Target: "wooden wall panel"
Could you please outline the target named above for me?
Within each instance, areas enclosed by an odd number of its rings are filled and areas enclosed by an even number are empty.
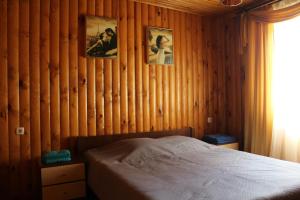
[[[142,29],[142,33],[141,38],[142,42],[142,46],[143,52],[142,50],[143,74],[143,79],[142,83],[143,87],[143,117],[144,131],[150,131],[151,127],[150,107],[150,95],[149,90],[150,92],[149,80],[150,76],[149,71],[150,66],[146,63],[146,51],[145,51],[147,43],[146,42],[146,28],[148,25],[148,20],[149,10],[148,5],[144,4],[141,5],[143,11],[142,18],[142,24],[140,28]]]
[[[39,168],[39,161],[41,153],[41,122],[40,113],[41,109],[40,104],[40,68],[40,0],[31,0],[30,3],[30,31],[29,35],[30,39],[29,44],[29,48],[30,78],[30,129],[31,159],[32,163],[31,168],[32,179],[26,181],[31,185],[32,189],[39,187],[40,178],[37,172]],[[34,192],[32,196],[34,200],[39,197],[39,192]],[[31,173],[29,171],[24,173]]]
[[[175,66],[176,80],[176,94],[175,101],[176,105],[175,108],[177,112],[176,113],[176,128],[178,128],[182,127],[182,102],[182,91],[181,87],[182,83],[182,72],[181,53],[181,31],[180,26],[175,26],[174,31],[175,35],[174,33],[174,54],[175,58],[174,62],[176,67]],[[176,12],[175,15],[175,21],[180,24],[181,24],[181,17],[179,12]]]
[[[120,108],[121,116],[121,132],[124,133],[128,132],[128,89],[127,80],[128,73],[127,75],[128,70],[127,61],[127,34],[128,36],[127,27],[127,1],[119,1],[119,34],[120,41],[119,44],[119,51],[118,51],[120,59],[120,90],[121,88],[120,95],[120,104],[121,110]]]
[[[198,74],[199,71],[197,59],[198,57],[199,56],[197,51],[198,47],[198,40],[196,36],[196,41],[192,41],[192,67],[191,72],[192,76],[193,89],[191,92],[193,96],[192,103],[192,111],[193,119],[192,124],[193,122],[194,127],[198,127],[195,129],[197,136],[199,133],[199,82],[200,82]],[[199,31],[199,25],[196,25],[193,29],[191,26],[191,34],[192,36],[195,35],[199,36],[200,35]],[[192,21],[191,25],[196,24],[197,24],[198,20],[199,20],[198,16],[192,16]],[[200,67],[202,67],[201,64]]]
[[[24,187],[21,187],[21,191],[23,194],[24,198],[29,198],[30,192],[30,184],[26,181],[31,179],[31,171],[30,169],[31,165],[30,161],[31,159],[30,136],[30,84],[29,76],[30,72],[29,67],[29,7],[30,9],[29,1],[20,1],[19,9],[24,12],[20,12],[20,20],[19,48],[22,49],[19,53],[19,94],[21,101],[19,102],[20,110],[20,115],[19,113],[20,121],[20,126],[24,127],[25,131],[25,136],[20,138],[21,157],[20,170],[20,180],[21,178],[20,184]]]
[[[202,39],[202,47],[203,51],[204,49],[206,50],[202,52],[202,61],[203,65],[202,70],[202,77],[201,75],[202,81],[202,87],[203,91],[202,94],[203,94],[202,98],[203,102],[201,112],[202,110],[202,115],[204,119],[203,127],[203,131],[207,133],[208,131],[209,133],[207,120],[208,116],[208,106],[209,102],[208,95],[208,88],[209,90],[208,83],[208,59],[208,51],[210,51],[207,46],[208,42],[207,41],[210,36],[208,35],[208,31],[209,25],[208,20],[204,19],[206,20],[203,19],[202,24],[202,35],[201,33]]]
[[[69,0],[69,113],[70,127],[69,132],[70,130],[70,136],[79,136],[78,111],[78,58],[78,4],[78,0]]]
[[[225,61],[224,63],[225,54],[224,56],[225,48],[225,38],[223,37],[224,33],[222,31],[218,31],[218,33],[217,37],[219,38],[217,47],[216,47],[220,57],[224,59],[220,59],[218,61],[218,68],[220,69],[219,72],[220,72],[218,75],[218,91],[220,92],[217,92],[218,96],[218,119],[217,123],[219,128],[222,130],[226,129],[226,121],[223,120],[226,118],[226,115],[224,102],[226,102],[226,95],[225,97],[226,91],[226,74]],[[220,19],[218,24],[218,27],[222,27],[222,23],[223,25],[225,20]]]
[[[170,113],[169,106],[170,108],[169,96],[170,98],[169,91],[170,86],[169,83],[169,68],[173,66],[167,65],[169,66],[162,66],[162,97],[163,101],[162,108],[161,107],[163,114],[163,130],[168,130],[170,127]],[[162,20],[162,27],[165,28],[169,28],[168,17],[168,9],[164,8],[163,8],[161,12]]]
[[[136,82],[135,80],[136,86],[135,85],[136,91],[136,132],[140,132],[144,131],[143,127],[144,123],[143,118],[143,59],[142,50],[143,48],[142,43],[143,39],[142,18],[142,5],[140,4],[135,4],[135,14],[134,18],[135,26],[135,62],[136,74],[135,72]]]
[[[112,60],[108,59],[104,59],[104,107],[104,114],[105,126],[104,124],[105,129],[105,133],[110,134],[112,134],[113,130],[113,123],[112,96]],[[103,5],[105,9],[104,10],[104,16],[107,17],[112,17],[112,0],[105,0]]]
[[[2,186],[0,192],[10,190],[11,197],[30,196],[31,191],[38,199],[39,177],[38,171],[40,156],[43,152],[64,148],[74,148],[74,143],[69,143],[69,137],[156,130],[166,130],[191,126],[196,129],[196,136],[200,137],[205,133],[228,132],[241,138],[242,126],[242,101],[241,59],[234,60],[238,54],[237,41],[239,27],[237,19],[224,19],[213,17],[207,18],[168,9],[126,0],[42,0],[0,0],[0,96],[0,170],[1,180],[9,180],[10,184]],[[115,17],[118,21],[118,58],[114,59],[87,58],[84,54],[84,18],[86,14],[100,16]],[[149,25],[173,29],[174,51],[174,65],[148,65],[146,61],[146,29]],[[16,136],[15,131],[18,126],[24,126],[26,131],[25,136]],[[212,125],[207,123],[207,117],[213,117]],[[236,119],[239,124],[235,124]]]
[[[9,151],[9,139],[8,116],[8,73],[7,42],[7,25],[8,21],[7,17],[7,0],[3,0],[5,1],[0,1],[0,97],[1,95],[0,102],[0,126],[1,130],[0,137],[0,176],[2,180],[9,180]],[[7,191],[9,191],[9,184],[7,184],[7,181],[0,181],[0,194],[7,194]]]
[[[240,26],[240,21],[239,17],[229,16],[225,16],[219,17],[204,18],[202,25],[202,39],[203,77],[204,84],[203,93],[200,91],[200,100],[203,99],[205,104],[202,111],[203,115],[199,114],[201,119],[204,115],[204,132],[208,133],[223,132],[236,136],[242,145],[243,141],[243,108],[244,74],[242,60],[242,56],[239,50]],[[209,124],[207,122],[207,117],[213,117],[213,123]]]
[[[215,120],[213,111],[214,107],[214,98],[213,93],[214,95],[213,80],[213,70],[215,66],[213,62],[213,56],[214,52],[212,48],[212,44],[214,37],[213,27],[215,27],[210,23],[214,23],[214,21],[210,21],[209,20],[207,29],[205,39],[206,37],[206,46],[207,50],[206,65],[206,72],[205,76],[207,77],[205,89],[206,89],[206,96],[205,94],[206,100],[206,108],[207,118],[211,117],[213,121]],[[207,133],[213,133],[214,124],[212,123],[207,123]]]
[[[203,57],[205,50],[202,48],[197,48],[197,62],[198,74],[196,75],[197,77],[197,84],[199,93],[198,104],[198,109],[199,115],[198,119],[199,123],[197,130],[198,130],[197,134],[200,138],[202,136],[204,132],[204,128],[206,123],[206,119],[204,113],[205,104],[204,97],[204,66]],[[198,35],[196,43],[197,46],[203,47],[203,43],[202,36],[203,32],[202,23],[202,18],[198,17],[197,35]]]
[[[104,121],[104,64],[103,59],[96,59],[96,73],[96,100],[96,134],[99,135],[103,135],[104,133],[104,126],[105,128]],[[102,0],[96,0],[95,11],[95,15],[98,16],[103,16],[104,14],[104,1]]]
[[[78,0],[78,16],[79,20],[78,29],[78,79],[78,117],[79,131],[79,135],[83,136],[87,136],[88,132],[87,125],[87,63],[87,59],[84,54],[84,50],[79,48],[84,46],[85,39],[83,38],[85,34],[83,33],[85,32],[84,27],[85,21],[84,17],[87,13],[87,1],[85,0]]]
[[[20,122],[19,113],[20,115],[19,92],[19,29],[19,1],[14,0],[8,2],[7,29],[7,33],[9,33],[7,37],[8,53],[8,58],[7,56],[8,64],[8,122],[9,144],[9,153],[10,177],[9,181],[10,185],[14,185],[14,188],[10,188],[10,192],[12,193],[12,197],[16,199],[16,194],[13,193],[14,190],[20,191],[20,179],[19,181],[20,173],[20,139],[15,133],[16,127],[18,127]]]
[[[60,57],[59,46],[59,40],[60,36],[59,27],[60,18],[59,11],[60,9],[59,4],[60,0],[51,0],[50,3],[50,42],[50,61],[49,65],[50,71],[50,107],[51,111],[50,113],[51,139],[51,143],[52,149],[58,150],[60,147],[60,108],[59,79],[59,75],[60,71],[59,64]]]
[[[181,106],[182,126],[184,126],[184,127],[188,125],[188,105],[187,86],[187,71],[189,68],[189,66],[187,66],[186,58],[188,54],[187,53],[187,39],[186,22],[187,21],[186,18],[187,14],[185,13],[181,13],[180,16],[180,38],[181,46],[180,51],[181,49],[180,55],[179,53],[181,60],[181,68],[180,72],[181,80]]]
[[[212,65],[212,68],[211,66],[209,71],[210,75],[210,87],[209,96],[211,104],[209,108],[210,117],[211,115],[215,121],[218,122],[217,114],[218,110],[216,109],[218,105],[217,92],[218,72],[219,74],[218,63],[219,59],[213,59],[220,56],[218,53],[216,46],[218,46],[212,41],[210,42],[210,46],[212,53],[208,55],[210,55],[209,60]],[[210,35],[211,33],[215,39],[215,40],[218,45],[219,39],[218,37],[217,39],[217,27],[219,26],[213,26],[210,31]],[[212,132],[216,132],[217,129],[216,124],[217,123],[213,123],[211,124]],[[212,22],[218,24],[216,23],[218,22],[214,21]]]
[[[136,96],[135,89],[135,67],[136,69],[135,62],[135,41],[134,20],[134,14],[135,16],[134,7],[134,2],[130,1],[129,1],[127,5],[127,52],[128,78],[128,127],[128,131],[131,132],[136,132],[136,112],[135,101],[136,101],[135,94]]]
[[[156,130],[163,130],[163,96],[162,89],[163,91],[162,84],[162,65],[157,65],[155,66],[156,82],[156,93],[154,94],[156,97]],[[164,8],[156,7],[154,8],[155,12],[155,21],[154,26],[158,27],[162,27],[162,9]]]
[[[192,25],[191,23],[193,18],[191,15],[187,15],[186,20],[186,38],[187,36],[186,43],[187,56],[186,59],[186,73],[187,81],[186,79],[187,97],[187,125],[189,126],[193,126],[193,70],[193,65],[192,38],[193,38],[192,33]]]
[[[69,102],[69,25],[69,0],[60,0],[60,8],[65,8],[60,10],[60,32],[59,49],[60,55],[59,64],[60,72],[59,76],[60,86],[60,119],[61,137],[60,139],[61,143],[61,147],[64,148],[68,147],[68,143],[67,139],[70,135]]]
[[[169,101],[169,111],[168,109],[169,115],[169,128],[172,129],[176,129],[176,108],[175,104],[176,100],[176,92],[175,87],[176,83],[175,76],[175,67],[171,66],[169,66],[169,97],[168,95]],[[167,18],[168,18],[168,22],[169,28],[175,31],[175,13],[173,10],[169,10]],[[175,58],[172,59],[174,59],[174,63],[176,64],[175,62]],[[173,35],[173,40],[175,39]],[[175,64],[174,66],[176,66]]]
[[[150,106],[150,130],[157,130],[157,125],[156,127],[157,122],[156,117],[156,79],[156,66],[152,64],[147,66],[149,66],[149,88]],[[148,15],[148,26],[155,26],[155,7],[153,6],[149,6]],[[147,49],[147,38],[145,38],[146,47]]]
[[[112,63],[112,80],[113,104],[113,132],[116,133],[120,133],[121,131],[121,121],[120,108],[121,110],[120,103],[120,57],[120,53],[118,57],[118,58],[113,60]],[[113,0],[112,9],[112,17],[117,18],[119,25],[120,20],[119,13],[119,1],[117,0]],[[120,47],[120,37],[118,37],[118,50]],[[116,33],[118,34],[118,35],[122,33],[120,32]],[[120,30],[118,27],[118,31]]]
[[[87,58],[87,117],[88,135],[91,136],[95,136],[96,134],[96,103],[95,98],[96,100],[96,91],[95,72],[95,58]],[[89,0],[87,3],[87,15],[95,15],[95,0]]]
[[[230,44],[225,45],[225,58],[227,58],[224,62],[226,66],[225,74],[226,92],[226,104],[225,108],[226,116],[226,122],[225,124],[227,132],[228,132],[236,136],[241,141],[243,141],[243,103],[244,79],[244,74],[242,60],[242,56],[239,50],[239,37],[240,23],[239,18],[233,18],[224,22],[224,34]]]

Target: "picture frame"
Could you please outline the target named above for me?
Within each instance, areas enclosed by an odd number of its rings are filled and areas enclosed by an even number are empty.
[[[96,16],[85,16],[85,56],[89,57],[102,58],[115,59],[118,55],[118,50],[117,19],[113,18],[102,17]]]
[[[147,64],[173,65],[174,64],[173,37],[173,30],[171,29],[156,27],[147,27],[146,34],[146,41],[147,43],[146,48]]]

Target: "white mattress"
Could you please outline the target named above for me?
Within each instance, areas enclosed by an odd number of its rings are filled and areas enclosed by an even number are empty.
[[[231,200],[270,199],[300,199],[300,164],[279,160],[215,146],[192,138],[180,136],[172,136],[158,139],[143,138],[124,140],[105,147],[89,150],[86,154],[89,163],[88,172],[88,184],[101,200],[116,200],[121,199],[140,200],[144,199],[155,200]]]

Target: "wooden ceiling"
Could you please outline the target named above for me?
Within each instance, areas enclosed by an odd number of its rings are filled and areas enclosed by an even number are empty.
[[[236,7],[229,7],[222,5],[222,3],[218,0],[133,0],[138,2],[145,3],[162,7],[165,7],[177,10],[203,15],[210,15],[226,13],[234,11],[244,6],[247,6],[252,3],[260,1],[258,0],[244,0],[242,4]]]

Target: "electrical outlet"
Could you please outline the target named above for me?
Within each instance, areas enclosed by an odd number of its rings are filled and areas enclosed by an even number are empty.
[[[212,123],[213,122],[213,118],[212,117],[208,117],[207,120],[208,123]]]
[[[16,134],[19,135],[24,135],[25,131],[24,127],[18,127],[16,130]]]

